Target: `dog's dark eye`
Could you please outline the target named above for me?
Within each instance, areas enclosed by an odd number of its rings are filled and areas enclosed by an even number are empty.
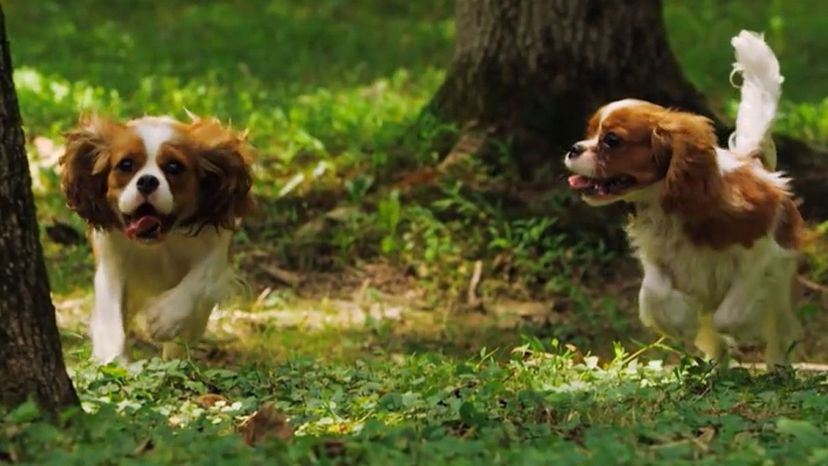
[[[618,147],[621,143],[621,139],[615,133],[611,132],[607,132],[602,139],[602,144],[607,148],[612,149]]]
[[[117,163],[116,168],[120,171],[127,173],[131,173],[134,168],[134,161],[128,158],[124,158]]]
[[[163,167],[163,171],[168,174],[175,175],[179,174],[184,171],[184,166],[178,162],[172,161],[167,163]]]

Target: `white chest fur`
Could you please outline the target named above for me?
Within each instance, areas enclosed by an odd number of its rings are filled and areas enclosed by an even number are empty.
[[[627,232],[636,255],[642,262],[653,264],[669,276],[675,289],[691,296],[700,301],[709,312],[713,311],[723,299],[740,268],[755,252],[736,244],[724,250],[714,250],[708,247],[701,247],[692,243],[683,232],[680,219],[671,215],[666,215],[658,206],[649,208],[640,208],[634,220],[627,226]],[[763,247],[766,240],[762,238],[754,247]]]
[[[229,247],[232,234],[228,231],[217,231],[207,228],[195,236],[172,232],[162,243],[149,245],[129,240],[119,232],[95,232],[94,239],[98,255],[98,262],[109,261],[109,266],[119,272],[124,284],[124,296],[130,317],[140,310],[146,300],[176,286],[198,264],[213,255],[219,260],[229,254]]]

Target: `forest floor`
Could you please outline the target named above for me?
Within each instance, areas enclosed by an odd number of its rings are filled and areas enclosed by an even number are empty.
[[[417,118],[440,83],[452,52],[452,7],[443,1],[393,2],[383,8],[368,0],[314,2],[312,7],[285,0],[193,4],[180,0],[138,10],[102,0],[77,0],[70,8],[55,0],[5,5],[50,278],[68,365],[88,416],[66,413],[60,429],[43,422],[30,404],[0,416],[0,462],[54,464],[272,463],[274,458],[290,464],[824,464],[828,459],[828,405],[824,373],[806,370],[776,373],[740,368],[723,373],[640,327],[635,302],[640,279],[637,264],[616,244],[557,228],[572,200],[553,179],[539,192],[533,187],[534,210],[520,209],[480,186],[510,183],[509,174],[493,175],[475,164],[461,177],[416,189],[396,189],[400,178],[438,164],[433,142],[457,130]],[[208,336],[185,360],[161,362],[153,345],[139,338],[135,362],[127,367],[92,367],[85,327],[91,302],[92,260],[82,222],[66,210],[57,185],[56,160],[62,149],[60,133],[73,125],[81,108],[120,117],[166,112],[183,118],[185,106],[195,113],[215,115],[248,129],[259,152],[255,189],[262,207],[238,234],[237,265],[247,283],[247,294],[223,306],[211,319]],[[744,27],[765,31],[781,58],[787,86],[778,130],[821,146],[828,142],[828,107],[822,31],[828,8],[810,2],[666,2],[672,44],[688,75],[723,115],[733,115],[735,93],[726,80],[731,65],[730,35]],[[820,240],[809,247],[801,279],[805,293],[798,309],[808,335],[797,350],[800,360],[817,363],[827,360],[828,244]],[[755,348],[741,348],[737,360],[756,361]],[[811,218],[815,230],[827,227]]]

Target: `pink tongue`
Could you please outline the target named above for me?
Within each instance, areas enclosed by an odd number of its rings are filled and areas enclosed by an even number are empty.
[[[155,228],[160,227],[161,221],[156,217],[149,215],[145,215],[133,221],[126,227],[125,232],[127,238],[132,239],[148,232]]]
[[[581,175],[573,175],[568,178],[568,182],[569,186],[573,189],[583,189],[591,186],[591,181],[587,178]]]

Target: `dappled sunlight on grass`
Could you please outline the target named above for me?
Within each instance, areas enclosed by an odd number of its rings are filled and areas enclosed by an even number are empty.
[[[283,362],[297,357],[323,359],[330,362],[351,363],[358,360],[401,358],[408,354],[437,353],[449,358],[464,359],[485,349],[498,359],[507,359],[512,348],[528,341],[543,346],[541,342],[553,337],[562,338],[603,357],[610,357],[617,349],[607,335],[612,332],[600,325],[585,323],[578,312],[557,312],[547,303],[503,300],[488,303],[488,311],[469,309],[447,303],[430,304],[402,295],[388,295],[377,290],[369,291],[363,299],[355,295],[322,293],[300,298],[287,289],[261,302],[239,301],[223,306],[212,315],[205,340],[188,350],[191,357],[214,366]],[[92,302],[90,293],[71,297],[57,295],[55,301],[59,324],[64,334],[67,357],[72,361],[83,362],[89,354],[86,324]],[[147,358],[159,355],[161,349],[146,340],[141,330],[137,330],[133,357]],[[638,328],[635,334],[625,335],[625,346],[635,348],[634,336],[644,339],[649,337]],[[141,327],[140,315],[136,322]]]
[[[417,73],[435,64],[434,58],[442,55],[445,64],[450,56],[453,26],[451,5],[440,1],[404,2],[393,1],[380,8],[366,0],[344,2],[329,0],[307,4],[285,0],[261,0],[238,2],[143,1],[126,3],[95,0],[80,0],[69,5],[55,0],[43,0],[35,8],[14,2],[7,6],[10,31],[17,64],[39,63],[45,73],[109,88],[124,94],[138,89],[146,77],[179,79],[182,84],[192,80],[215,80],[230,88],[241,89],[254,82],[295,94],[297,89],[347,86],[389,75],[399,68],[410,67]],[[29,40],[37,30],[37,40]]]
[[[58,139],[61,133],[75,125],[80,112],[95,112],[116,118],[129,118],[146,114],[167,114],[186,119],[185,109],[200,114],[216,116],[235,125],[249,129],[252,141],[259,149],[263,170],[277,168],[276,175],[285,172],[285,166],[294,163],[293,169],[320,159],[341,158],[345,167],[363,164],[383,164],[388,155],[363,152],[381,150],[400,135],[439,84],[443,73],[432,68],[415,75],[406,69],[399,69],[379,80],[334,88],[319,87],[277,98],[272,88],[263,86],[234,89],[219,80],[209,79],[182,83],[173,79],[146,78],[139,89],[126,94],[103,87],[94,87],[82,82],[71,83],[61,78],[48,78],[34,68],[20,67],[15,74],[18,91],[30,136],[41,135]],[[271,181],[273,172],[265,171],[261,178]],[[275,194],[265,190],[264,195]]]
[[[2,418],[4,427],[15,432],[8,445],[31,461],[48,459],[57,464],[70,458],[132,459],[165,464],[222,460],[248,463],[279,460],[291,463],[385,464],[392,457],[395,464],[466,464],[470,461],[488,464],[547,464],[551,461],[585,464],[747,464],[795,460],[800,464],[820,464],[825,440],[819,427],[825,410],[824,375],[752,374],[744,369],[722,374],[703,363],[685,360],[677,368],[665,368],[656,361],[644,362],[620,349],[610,358],[600,359],[553,341],[548,345],[527,344],[515,349],[506,360],[495,359],[488,351],[457,360],[434,354],[398,356],[339,364],[316,358],[301,358],[220,369],[186,361],[143,360],[123,367],[74,364],[71,371],[89,416],[66,415],[63,422],[71,421],[72,438],[39,420],[31,406],[24,406]],[[251,448],[245,447],[239,430],[265,407],[286,419],[288,433]]]

